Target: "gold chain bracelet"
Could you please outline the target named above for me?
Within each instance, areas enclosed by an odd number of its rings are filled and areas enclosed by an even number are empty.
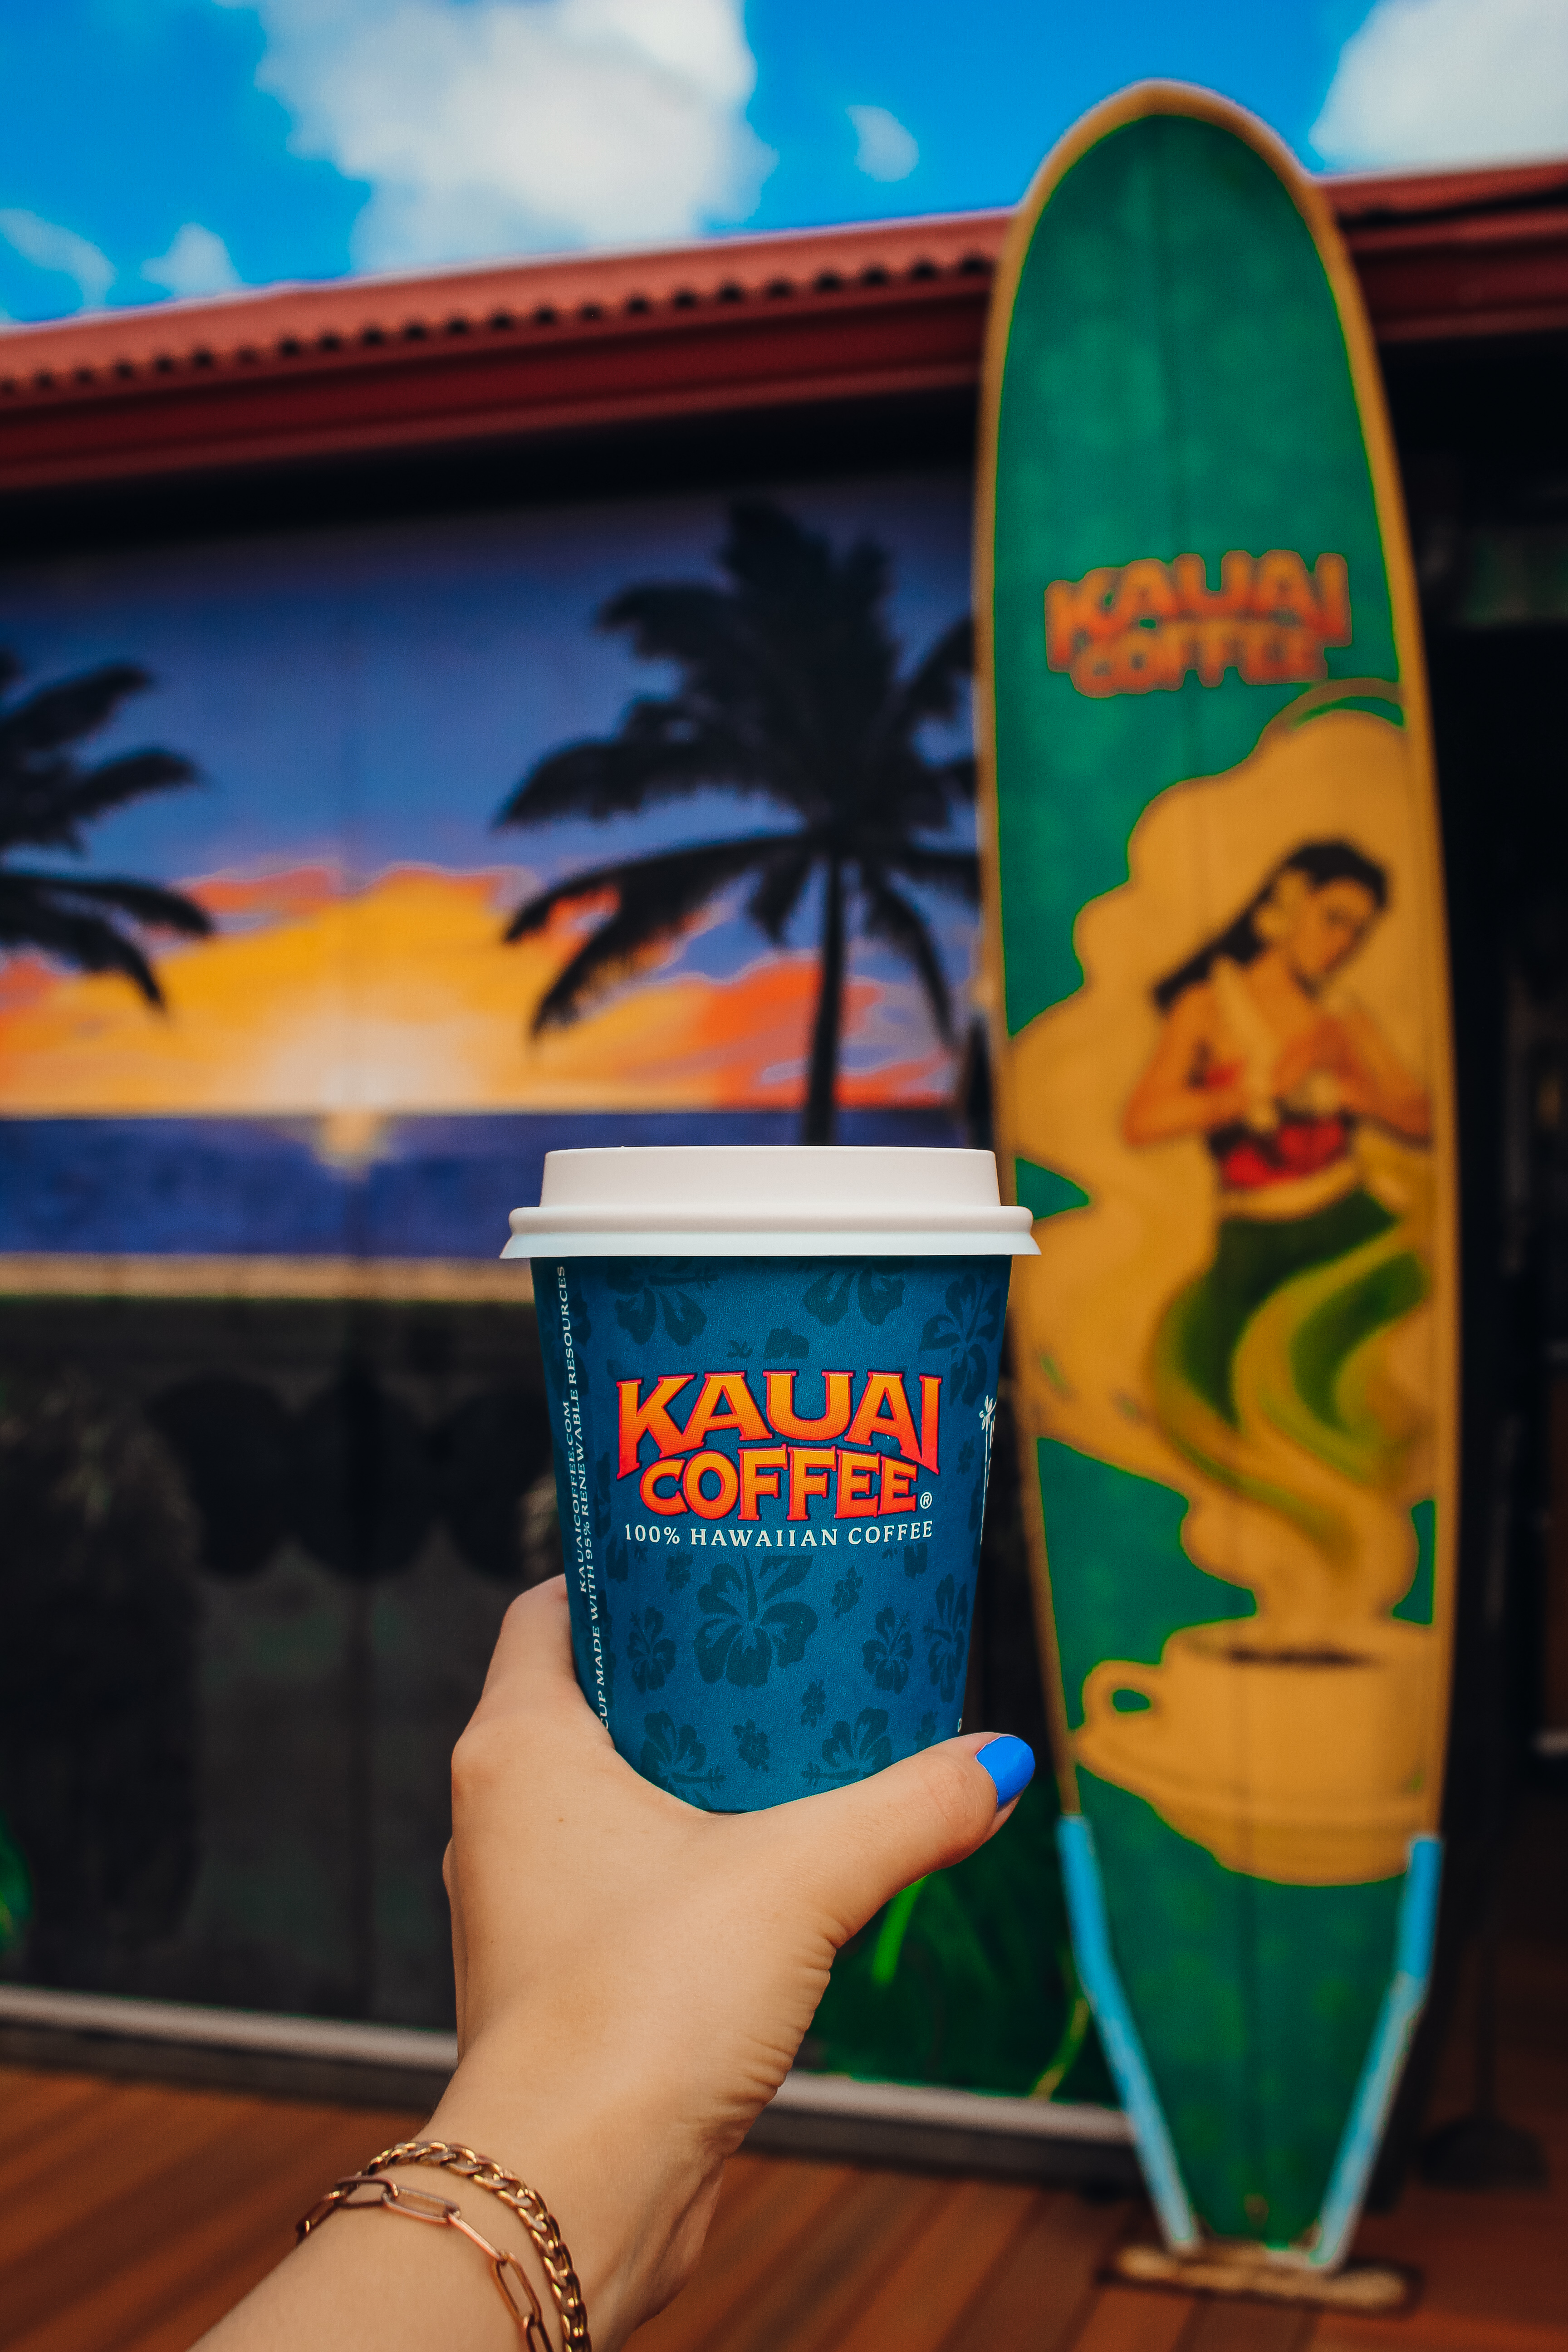
[[[537,2294],[524,2270],[514,2256],[495,2247],[467,2221],[457,2205],[421,2189],[400,2184],[368,2172],[341,2179],[297,2224],[297,2243],[338,2210],[384,2210],[409,2220],[453,2229],[468,2240],[486,2256],[499,2294],[530,2352],[552,2352]]]
[[[556,2221],[536,2191],[490,2160],[460,2144],[416,2140],[399,2144],[379,2154],[364,2169],[374,2177],[399,2165],[430,2166],[445,2169],[493,2194],[521,2219],[538,2253],[561,2323],[563,2352],[593,2352],[580,2284]]]

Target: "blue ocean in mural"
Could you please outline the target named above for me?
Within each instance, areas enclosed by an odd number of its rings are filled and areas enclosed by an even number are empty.
[[[319,1153],[309,1126],[237,1119],[0,1119],[0,1252],[342,1255],[497,1259],[511,1207],[538,1201],[545,1152],[556,1149],[700,1142],[779,1144],[795,1140],[799,1119],[795,1112],[560,1113],[402,1118],[381,1139],[377,1157],[360,1168],[331,1163]],[[847,1143],[948,1145],[963,1139],[944,1108],[850,1110],[840,1117],[840,1139]]]

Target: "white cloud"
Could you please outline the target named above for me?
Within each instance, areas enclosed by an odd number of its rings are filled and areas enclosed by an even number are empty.
[[[166,253],[143,263],[142,275],[149,281],[177,296],[193,297],[226,291],[243,283],[222,238],[209,228],[188,221],[177,231]]]
[[[402,266],[568,246],[670,241],[748,215],[773,159],[743,121],[757,70],[744,35],[741,0],[222,0],[256,8],[268,38],[258,78],[293,113],[296,151],[327,158],[349,177],[370,181],[374,193],[353,232],[353,258],[360,267]]]
[[[1568,0],[1378,0],[1360,29],[1347,41],[1311,141],[1325,160],[1341,167],[1442,164],[1551,155],[1568,150]]]
[[[911,132],[886,109],[869,105],[852,105],[846,110],[858,136],[857,168],[872,180],[887,183],[900,181],[911,174],[919,160],[919,146]]]
[[[69,229],[23,209],[0,209],[0,235],[24,258],[38,268],[65,276],[78,286],[82,308],[100,307],[117,273],[114,265],[96,246]]]

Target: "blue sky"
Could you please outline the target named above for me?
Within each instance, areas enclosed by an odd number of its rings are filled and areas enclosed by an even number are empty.
[[[288,278],[812,224],[1012,202],[1055,137],[1089,105],[1130,80],[1158,73],[1208,83],[1254,108],[1312,165],[1363,169],[1568,152],[1568,5],[1562,0],[1123,0],[1113,9],[1070,0],[0,0],[0,312],[18,321]]]

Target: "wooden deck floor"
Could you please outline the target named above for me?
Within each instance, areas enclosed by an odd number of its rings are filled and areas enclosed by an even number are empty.
[[[1425,2281],[1418,2307],[1395,2320],[1363,2321],[1100,2284],[1105,2256],[1125,2234],[1148,2231],[1147,2209],[1131,2198],[1093,2203],[1077,2193],[743,2156],[732,2163],[700,2267],[680,2299],[636,2337],[632,2352],[1568,2352],[1568,1804],[1533,1802],[1512,1860],[1500,1988],[1500,2099],[1506,2115],[1540,2136],[1552,2172],[1546,2192],[1478,2195],[1410,2182],[1394,2210],[1363,2221],[1357,2252],[1413,2265]],[[0,2344],[8,2352],[182,2352],[288,2250],[294,2221],[326,2184],[422,2121],[416,2116],[0,2067]],[[1469,2086],[1468,1998],[1460,1996],[1428,2114],[1434,2123],[1465,2111]]]
[[[1555,2186],[1548,2194],[1473,2197],[1413,2184],[1394,2212],[1364,2224],[1360,2249],[1415,2264],[1426,2282],[1419,2308],[1394,2321],[1355,2321],[1099,2284],[1097,2273],[1110,2247],[1145,2220],[1133,2200],[1092,2203],[1073,2193],[742,2156],[732,2164],[700,2272],[677,2304],[636,2338],[636,2352],[1568,2352],[1568,2063],[1558,2034],[1533,2053],[1527,2079],[1505,2084],[1511,2113],[1546,2137]],[[0,2342],[11,2352],[183,2352],[286,2250],[294,2219],[324,2185],[418,2122],[410,2116],[0,2069]]]

